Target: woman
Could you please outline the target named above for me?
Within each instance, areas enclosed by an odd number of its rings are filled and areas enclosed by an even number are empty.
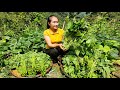
[[[64,30],[59,28],[58,27],[59,23],[57,22],[59,21],[57,17],[53,15],[52,15],[48,17],[47,22],[47,30],[44,31],[44,37],[46,44],[46,48],[45,53],[46,53],[50,56],[53,61],[53,63],[57,63],[58,61],[58,57],[60,60],[60,56],[63,56],[66,52],[66,51],[63,47],[62,41],[63,41]]]

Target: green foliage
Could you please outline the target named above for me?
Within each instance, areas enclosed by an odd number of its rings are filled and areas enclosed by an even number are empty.
[[[20,36],[19,38],[15,38],[7,36],[3,36],[2,39],[1,41],[0,39],[0,50],[4,52],[7,52],[5,51],[10,52],[14,54],[17,54],[22,53],[22,54],[32,50],[33,51],[38,51],[38,52],[42,51],[45,45],[45,43],[43,37],[43,32],[38,29],[34,30],[26,29]]]
[[[26,77],[32,76],[33,76],[33,77],[39,73],[41,73],[43,77],[44,75],[45,77],[46,71],[50,66],[51,63],[50,58],[47,54],[40,52],[38,53],[30,51],[31,52],[28,52],[24,54],[13,55],[13,56],[8,58],[4,60],[4,62],[6,66],[9,70],[16,68],[21,75],[24,76],[28,76]]]
[[[60,28],[62,25],[61,21],[65,20],[60,18],[64,18],[65,16],[64,17],[59,14],[64,12],[32,12],[0,12],[0,67],[1,67],[5,66],[3,62],[3,60],[10,57],[11,56],[27,53],[27,52],[32,51],[41,52],[45,47],[45,43],[43,37],[43,32],[46,28],[47,24],[47,17],[53,14],[54,15],[58,16],[60,23]]]
[[[111,73],[114,69],[112,64],[112,60],[119,60],[120,58],[120,25],[119,20],[120,22],[120,13],[118,12],[0,12],[0,66],[1,68],[5,66],[9,67],[9,69],[12,68],[17,67],[17,69],[21,72],[23,76],[28,76],[32,75],[34,76],[38,71],[42,67],[41,72],[44,77],[45,73],[45,69],[46,71],[45,65],[50,65],[45,63],[46,59],[45,60],[41,60],[46,55],[41,55],[41,51],[45,48],[45,44],[43,36],[43,32],[46,28],[47,24],[47,17],[51,15],[56,15],[59,19],[60,27],[62,28],[63,21],[65,20],[65,35],[63,43],[65,48],[70,50],[67,54],[63,59],[64,67],[65,72],[74,78],[110,78],[111,74]],[[9,70],[3,70],[3,71],[7,72]],[[39,63],[36,63],[37,59]],[[3,74],[2,72],[2,68],[1,70],[1,74]],[[7,64],[4,63],[5,60]],[[10,64],[10,68],[9,66],[8,64]]]
[[[94,17],[91,22],[90,20],[88,19],[93,17],[91,16],[87,16],[83,18],[78,18],[80,19],[73,18],[73,20],[67,20],[67,24],[65,28],[65,38],[68,38],[64,40],[64,44],[66,48],[70,50],[70,53],[63,58],[64,69],[67,74],[74,78],[76,77],[79,78],[110,78],[111,76],[111,72],[115,70],[115,69],[112,64],[112,59],[119,59],[120,39],[120,31],[119,31],[114,28],[118,28],[119,23],[116,22],[112,23],[110,21],[114,19],[109,20],[107,19],[107,15],[103,14],[98,14],[98,16],[94,16]],[[74,63],[75,62],[78,64],[78,68],[77,69]],[[69,71],[70,68],[70,73]],[[119,32],[119,36],[118,34]],[[76,61],[74,61],[75,59]],[[71,59],[72,58],[74,59]]]

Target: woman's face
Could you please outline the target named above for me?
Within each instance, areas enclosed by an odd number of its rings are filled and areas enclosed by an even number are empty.
[[[51,22],[48,22],[49,25],[52,30],[57,30],[58,28],[58,23],[59,25],[58,20],[57,18],[53,16],[52,18],[51,16]]]

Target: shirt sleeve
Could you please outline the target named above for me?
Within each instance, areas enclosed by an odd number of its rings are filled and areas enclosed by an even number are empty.
[[[48,36],[49,35],[46,29],[43,34],[44,36]]]

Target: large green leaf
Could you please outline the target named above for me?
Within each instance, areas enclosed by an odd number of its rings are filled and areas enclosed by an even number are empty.
[[[73,26],[73,22],[71,21],[69,21],[66,26],[66,29],[71,29]]]
[[[75,50],[76,55],[79,56],[80,50]]]
[[[103,49],[104,52],[106,52],[110,51],[110,47],[105,45]]]
[[[88,39],[86,42],[87,44],[91,43],[92,39]]]

